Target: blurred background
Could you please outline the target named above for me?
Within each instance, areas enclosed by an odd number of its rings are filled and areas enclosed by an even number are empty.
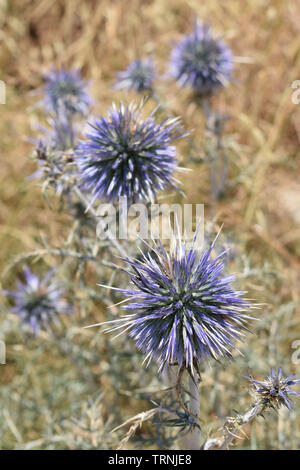
[[[35,250],[44,236],[55,245],[67,234],[70,223],[68,214],[51,210],[41,193],[36,181],[27,179],[37,168],[28,156],[34,151],[27,138],[37,136],[33,126],[40,114],[34,107],[38,99],[33,92],[43,85],[43,74],[53,66],[80,69],[84,78],[90,80],[95,113],[102,115],[110,104],[123,98],[125,92],[112,90],[115,72],[122,70],[135,58],[152,55],[160,77],[154,86],[172,114],[182,116],[185,128],[193,130],[193,139],[200,147],[204,137],[203,117],[187,91],[164,79],[172,45],[192,30],[195,17],[209,23],[224,39],[239,59],[235,66],[235,81],[213,99],[214,108],[231,116],[226,128],[229,163],[229,184],[224,197],[217,202],[213,221],[218,225],[224,224],[222,240],[233,248],[228,270],[239,273],[239,286],[248,291],[250,297],[265,303],[257,315],[260,319],[252,328],[253,333],[241,347],[243,355],[230,364],[205,368],[202,384],[204,433],[216,430],[235,409],[245,412],[251,401],[243,376],[251,373],[258,378],[264,377],[272,366],[282,365],[287,376],[294,372],[300,378],[300,358],[293,360],[293,343],[300,338],[299,286],[300,276],[300,182],[299,175],[300,105],[292,102],[292,83],[300,78],[300,6],[297,0],[205,1],[117,0],[27,1],[17,2],[0,0],[0,78],[6,84],[6,104],[0,104],[1,153],[0,178],[0,265],[2,289],[12,288],[23,269],[17,258]],[[140,390],[158,390],[161,385],[154,366],[141,371],[141,358],[131,343],[124,350],[130,359],[113,354],[109,339],[96,331],[82,329],[90,320],[101,321],[101,311],[104,307],[98,299],[77,310],[73,319],[66,320],[66,347],[59,348],[44,331],[36,339],[24,332],[19,320],[10,313],[4,298],[0,305],[0,338],[6,342],[6,365],[0,365],[0,447],[4,449],[117,448],[126,429],[111,433],[111,429],[137,413],[151,407],[147,393]],[[294,412],[283,410],[249,426],[246,431],[249,438],[238,443],[237,448],[300,448],[300,404],[296,397]],[[205,161],[193,161],[187,142],[180,142],[178,149],[181,162],[193,170],[181,177],[188,202],[209,204],[210,192],[209,170]],[[168,445],[168,434],[158,439],[160,427],[147,422],[124,448],[162,448]],[[54,265],[48,256],[28,262],[39,269]],[[91,270],[86,282],[94,288],[99,281]],[[139,100],[133,91],[125,96]]]

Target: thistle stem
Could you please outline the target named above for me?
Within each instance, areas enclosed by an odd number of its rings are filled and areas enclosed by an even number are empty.
[[[200,421],[200,405],[199,384],[199,380],[195,378],[196,379],[189,378],[190,403],[190,411],[191,415],[197,417]],[[199,428],[195,426],[187,436],[187,444],[188,450],[200,450],[200,438],[201,432]]]
[[[220,439],[208,439],[204,445],[204,450],[213,450],[211,449],[224,450],[229,449],[229,447],[235,439],[240,438],[245,435],[242,428],[249,423],[255,419],[256,417],[261,415],[265,408],[265,405],[261,403],[257,403],[244,414],[239,416],[235,418],[229,417],[226,421],[223,427],[223,437]]]
[[[211,148],[208,148],[210,170],[211,188],[211,215],[214,216],[216,203],[223,195],[225,190],[228,173],[228,160],[227,155],[223,146],[222,138],[223,124],[218,125],[216,121],[216,117],[211,108],[211,104],[209,99],[203,99],[199,102],[206,120],[205,125],[206,131],[210,137],[212,144]],[[224,123],[226,118],[224,116]]]
[[[237,420],[237,431],[239,426],[241,427],[245,425],[253,420],[259,415],[261,414],[264,408],[264,405],[261,405],[257,404]],[[235,438],[236,436],[233,429],[232,431],[228,428],[226,434],[225,432],[224,440],[222,444],[219,448],[219,450],[229,449],[228,448],[229,446]]]

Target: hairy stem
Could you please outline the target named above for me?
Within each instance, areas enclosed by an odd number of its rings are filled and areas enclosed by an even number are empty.
[[[190,411],[191,415],[198,418],[198,422],[200,419],[200,406],[199,385],[199,381],[195,378],[196,379],[189,378],[190,403]],[[191,431],[187,436],[187,444],[188,450],[200,450],[200,438],[201,432],[199,427],[194,426]],[[199,422],[196,423],[199,425]]]
[[[214,449],[221,450],[229,449],[229,447],[236,438],[242,439],[242,436],[246,436],[243,430],[243,427],[252,421],[258,416],[261,415],[265,408],[265,405],[261,403],[257,403],[249,410],[243,415],[240,415],[234,418],[232,417],[228,417],[223,427],[223,437],[219,439],[210,439],[205,442],[204,446],[204,450],[210,450]]]

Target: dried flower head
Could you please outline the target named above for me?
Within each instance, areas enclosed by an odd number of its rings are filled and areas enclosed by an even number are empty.
[[[122,196],[127,198],[128,203],[143,201],[149,201],[154,202],[156,193],[165,189],[177,189],[177,181],[173,175],[177,169],[176,147],[170,143],[185,135],[177,118],[168,118],[159,123],[155,119],[153,111],[146,119],[142,117],[142,107],[131,104],[121,104],[118,108],[114,105],[109,111],[107,118],[103,117],[96,119],[94,123],[90,124],[92,131],[86,134],[86,139],[80,142],[76,151],[77,159],[81,180],[84,188],[91,190],[93,194],[92,203],[98,198],[111,202],[116,202]]]
[[[251,308],[250,303],[241,298],[243,292],[232,289],[233,275],[226,276],[222,275],[224,266],[222,260],[223,253],[214,259],[210,259],[215,242],[201,254],[194,246],[188,249],[181,239],[173,240],[170,253],[166,252],[162,244],[154,247],[155,257],[149,253],[144,255],[142,261],[127,259],[128,264],[132,267],[132,271],[126,271],[135,290],[117,289],[132,302],[122,308],[135,312],[108,323],[114,324],[105,331],[112,331],[120,329],[124,332],[129,330],[129,336],[134,339],[138,348],[146,354],[145,361],[156,360],[161,371],[165,365],[177,364],[182,368],[186,368],[192,373],[205,358],[211,357],[217,360],[222,357],[232,358],[231,349],[236,349],[234,342],[241,339],[246,329],[246,322],[250,317],[243,313]]]
[[[292,409],[290,395],[298,395],[299,393],[293,390],[289,387],[300,382],[300,379],[293,380],[294,374],[284,378],[283,374],[282,367],[279,367],[278,371],[271,369],[271,374],[263,381],[258,381],[251,377],[247,377],[253,387],[253,391],[261,403],[274,408],[278,410],[282,404],[291,410]]]
[[[171,56],[171,75],[184,87],[189,86],[199,95],[203,96],[213,94],[228,83],[231,77],[233,66],[233,58],[230,49],[218,38],[214,37],[209,26],[203,25],[197,20],[193,33],[187,36],[174,47]]]
[[[71,164],[72,160],[70,155],[59,152],[52,151],[52,149],[48,147],[41,141],[40,141],[35,151],[38,168],[28,179],[39,178],[42,182],[42,188],[45,189],[50,186],[53,188],[58,195],[70,193],[71,190],[77,182],[77,173]]]
[[[151,58],[147,59],[136,59],[129,65],[125,71],[121,71],[116,73],[118,80],[115,85],[115,89],[132,89],[140,93],[147,91],[151,91],[153,87],[153,82],[155,78],[156,72]]]
[[[39,279],[27,266],[24,270],[25,280],[24,284],[18,280],[15,291],[4,291],[5,294],[14,299],[15,305],[11,311],[19,316],[26,325],[27,323],[36,335],[42,327],[46,328],[49,323],[57,321],[57,314],[72,314],[72,307],[63,299],[64,291],[59,285],[58,281],[53,279],[53,270],[50,270],[43,279]]]
[[[91,99],[87,90],[88,86],[88,83],[82,79],[79,70],[73,70],[67,71],[63,68],[60,70],[52,69],[45,78],[46,82],[43,89],[44,95],[44,99],[42,102],[47,112],[58,114],[62,112],[66,112],[70,114],[80,114],[84,116],[88,114],[89,108],[91,104]]]
[[[77,172],[75,172],[75,165],[71,166],[73,159],[71,152],[75,144],[75,140],[79,132],[77,124],[69,121],[64,113],[51,119],[47,120],[51,128],[46,128],[42,126],[38,126],[38,130],[44,135],[39,139],[29,139],[30,142],[35,145],[35,150],[34,157],[38,165],[38,170],[30,176],[30,179],[35,178],[43,179],[43,189],[50,185],[54,187],[56,192],[60,194],[70,190],[70,187],[74,185],[77,177]]]

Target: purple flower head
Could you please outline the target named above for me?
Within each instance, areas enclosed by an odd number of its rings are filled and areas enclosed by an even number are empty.
[[[271,374],[263,381],[258,381],[251,377],[246,377],[251,383],[254,392],[259,398],[260,402],[266,405],[274,408],[279,409],[282,404],[291,410],[292,409],[290,395],[298,395],[299,393],[291,389],[290,387],[300,382],[300,379],[293,380],[294,374],[284,378],[283,374],[282,367],[279,367],[278,371],[271,369]]]
[[[122,308],[132,313],[107,323],[113,323],[106,331],[122,330],[121,332],[129,331],[129,336],[134,339],[138,348],[145,354],[145,362],[155,360],[159,365],[160,372],[167,365],[178,364],[180,368],[185,368],[193,375],[201,362],[207,358],[217,359],[224,357],[229,359],[233,356],[230,350],[236,349],[235,342],[241,339],[247,329],[246,322],[250,317],[243,313],[251,308],[251,304],[241,297],[244,292],[234,290],[232,286],[234,275],[222,275],[224,267],[222,260],[224,252],[212,260],[211,255],[215,242],[201,254],[193,245],[189,248],[179,239],[173,241],[170,253],[165,250],[161,243],[153,248],[155,256],[148,252],[141,261],[126,259],[132,269],[127,272],[134,290],[118,289],[131,302]]]
[[[87,90],[88,86],[88,83],[82,79],[79,71],[75,70],[66,71],[63,67],[61,70],[52,69],[45,78],[46,82],[43,89],[44,95],[44,99],[42,102],[47,112],[58,114],[65,112],[71,115],[80,114],[84,116],[88,114],[91,103],[91,99]]]
[[[57,321],[56,316],[63,313],[68,314],[72,313],[72,307],[63,299],[64,291],[59,285],[58,281],[53,279],[53,270],[50,270],[43,279],[38,278],[27,266],[24,270],[25,282],[17,282],[15,291],[4,291],[5,294],[14,299],[15,306],[10,310],[19,316],[26,325],[27,323],[36,335],[42,327],[46,328],[49,323]]]
[[[147,118],[142,118],[142,107],[132,104],[120,104],[118,108],[114,105],[109,109],[108,118],[101,117],[91,124],[91,131],[85,135],[86,140],[81,141],[78,146],[76,152],[81,180],[85,189],[92,191],[93,195],[92,203],[98,198],[111,202],[117,202],[121,195],[127,198],[128,203],[143,201],[154,201],[157,192],[167,189],[177,189],[177,181],[173,175],[177,169],[176,148],[171,142],[185,135],[178,118],[168,118],[159,123],[155,119],[153,111]]]
[[[218,38],[214,38],[209,26],[201,23],[197,20],[193,33],[187,36],[175,46],[172,52],[171,57],[170,71],[172,76],[184,87],[190,87],[199,95],[204,96],[213,94],[226,85],[231,77],[233,66],[233,57],[230,49]]]
[[[155,78],[156,72],[151,58],[147,59],[148,60],[136,59],[130,64],[125,71],[121,71],[116,73],[118,80],[114,88],[117,89],[132,89],[139,93],[142,93],[146,91],[151,91],[153,87],[153,82]]]

